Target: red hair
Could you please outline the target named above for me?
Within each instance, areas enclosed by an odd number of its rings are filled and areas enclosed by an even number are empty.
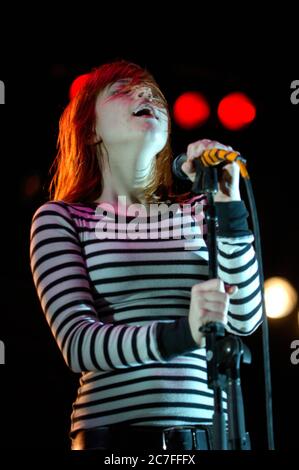
[[[103,162],[99,144],[95,144],[95,125],[96,121],[95,108],[95,102],[99,93],[110,84],[125,77],[131,79],[130,85],[141,83],[152,87],[167,110],[169,126],[167,144],[157,155],[152,171],[149,185],[145,189],[145,197],[148,202],[168,200],[172,191],[173,180],[171,170],[171,164],[172,156],[170,144],[170,119],[166,101],[155,80],[149,72],[135,64],[122,60],[100,66],[89,73],[82,87],[77,94],[73,97],[61,116],[59,124],[59,133],[57,145],[58,151],[50,170],[53,174],[49,188],[51,200],[63,200],[67,202],[92,202],[99,198],[103,190],[103,181],[102,172]]]

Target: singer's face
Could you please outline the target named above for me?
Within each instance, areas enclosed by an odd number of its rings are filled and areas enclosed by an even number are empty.
[[[99,139],[101,139],[108,150],[111,145],[126,144],[139,144],[141,151],[150,149],[151,153],[155,155],[163,149],[168,139],[168,115],[164,106],[150,87],[139,85],[130,86],[130,79],[125,80],[120,80],[110,85],[98,95],[95,108],[96,116],[96,132]]]

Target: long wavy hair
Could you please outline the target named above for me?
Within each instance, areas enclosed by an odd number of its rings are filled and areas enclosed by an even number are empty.
[[[50,200],[62,200],[66,202],[92,202],[99,198],[103,190],[103,178],[102,174],[103,162],[99,143],[95,143],[95,128],[96,124],[95,105],[96,99],[99,93],[110,84],[121,79],[130,78],[130,86],[140,84],[150,86],[163,104],[168,115],[168,138],[166,144],[153,161],[150,177],[150,181],[144,192],[147,202],[161,202],[173,199],[173,180],[171,170],[172,153],[170,144],[171,122],[166,100],[154,78],[148,71],[133,63],[121,60],[102,65],[89,73],[84,83],[76,95],[72,98],[62,114],[59,124],[59,134],[57,144],[58,151],[50,170],[51,179],[49,188]]]

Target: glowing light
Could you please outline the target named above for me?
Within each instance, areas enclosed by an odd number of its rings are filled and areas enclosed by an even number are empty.
[[[256,115],[256,108],[252,101],[250,100],[248,96],[243,93],[238,92],[234,92],[229,94],[221,100],[218,106],[218,116],[220,121],[225,128],[232,130],[238,130],[248,125],[255,119]]]
[[[210,109],[209,105],[207,101],[203,95],[197,92],[185,92],[177,98],[174,104],[173,108],[174,118],[177,124],[182,127],[186,129],[191,129],[199,126],[203,124],[208,118],[210,114]]]
[[[297,293],[293,286],[286,279],[279,277],[274,277],[266,280],[265,283],[265,298],[266,312],[268,317],[273,318],[281,318],[286,316],[293,312],[296,306],[298,297]]]
[[[89,74],[84,74],[79,76],[72,82],[72,83],[69,90],[69,98],[72,99],[73,99],[84,85],[86,82],[89,76]]]

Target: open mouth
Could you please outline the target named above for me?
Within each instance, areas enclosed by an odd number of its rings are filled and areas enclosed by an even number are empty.
[[[133,114],[135,117],[152,118],[157,119],[156,113],[152,107],[147,105],[140,105],[133,113]]]

